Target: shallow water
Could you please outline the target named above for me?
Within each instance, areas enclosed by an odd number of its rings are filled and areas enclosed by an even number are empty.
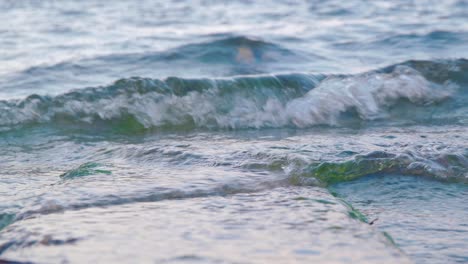
[[[467,261],[466,208],[468,173],[468,36],[468,5],[465,1],[369,2],[229,1],[116,1],[111,4],[90,0],[78,2],[32,1],[1,1],[0,50],[0,213],[0,259],[40,263],[93,262],[309,263],[454,263]]]
[[[340,183],[332,188],[341,198],[353,204],[356,209],[367,215],[368,219],[375,220],[374,226],[391,234],[396,244],[400,247],[417,262],[422,263],[464,263],[468,261],[468,255],[466,251],[466,244],[468,240],[468,226],[466,222],[468,215],[468,208],[465,202],[468,197],[468,187],[464,185],[443,183],[418,177],[392,175],[378,176],[373,175],[351,183]]]

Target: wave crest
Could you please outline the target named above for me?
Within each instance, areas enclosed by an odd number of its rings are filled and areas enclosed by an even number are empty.
[[[347,76],[340,75],[300,74],[254,76],[226,79],[185,79],[172,77],[164,80],[138,78],[122,79],[107,87],[82,89],[54,97],[33,95],[23,100],[0,101],[0,123],[2,127],[39,123],[70,124],[111,127],[127,129],[199,128],[218,129],[235,129],[277,127],[308,127],[316,125],[347,126],[376,120],[410,122],[448,120],[447,115],[455,111],[454,122],[462,122],[467,110],[462,101],[466,94],[461,93],[456,79],[449,79],[444,82],[431,80],[427,72],[416,70],[422,66],[415,62],[409,62],[379,71]],[[446,77],[457,76],[457,72],[466,68],[460,67],[454,70],[452,64],[446,63],[447,72]],[[447,100],[453,102],[446,107]]]

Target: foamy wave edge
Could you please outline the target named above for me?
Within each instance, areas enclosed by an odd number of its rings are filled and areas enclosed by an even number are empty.
[[[439,121],[466,122],[468,110],[462,100],[466,96],[468,61],[461,59],[440,62],[418,61],[411,61],[370,72],[354,75],[295,74],[248,76],[219,79],[186,79],[171,77],[164,80],[141,78],[122,79],[106,87],[86,88],[55,96],[32,95],[22,100],[0,101],[0,127],[5,128],[34,124],[82,125],[93,127],[107,127],[129,129],[175,129],[180,128],[233,129],[293,127],[304,128],[318,125],[335,126],[346,126],[377,121],[426,122]]]

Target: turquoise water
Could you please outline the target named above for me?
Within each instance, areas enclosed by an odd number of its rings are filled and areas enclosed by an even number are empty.
[[[459,263],[468,262],[466,214],[468,171],[468,41],[468,4],[464,1],[371,1],[308,1],[117,1],[110,3],[89,0],[80,2],[30,1],[4,1],[0,3],[0,62],[0,260],[39,263],[135,262],[146,263]]]

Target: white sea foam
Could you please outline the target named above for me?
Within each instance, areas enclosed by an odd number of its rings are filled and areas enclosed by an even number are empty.
[[[117,120],[131,116],[145,128],[167,126],[182,126],[232,129],[293,126],[301,128],[316,125],[340,125],[345,115],[352,118],[367,121],[388,118],[390,109],[400,102],[407,102],[416,106],[432,105],[448,98],[454,93],[454,86],[431,83],[417,71],[409,67],[399,65],[390,73],[374,72],[351,76],[330,76],[308,91],[293,90],[292,96],[266,86],[260,87],[254,76],[250,87],[231,86],[227,88],[216,82],[208,81],[206,89],[195,90],[180,94],[155,89],[143,92],[131,87],[124,91],[117,89],[104,92],[95,89],[82,91],[55,97],[31,97],[23,101],[4,102],[0,111],[0,125],[4,126],[32,122],[40,123],[67,120],[73,122],[93,123],[97,120]],[[280,89],[292,89],[286,86]]]

